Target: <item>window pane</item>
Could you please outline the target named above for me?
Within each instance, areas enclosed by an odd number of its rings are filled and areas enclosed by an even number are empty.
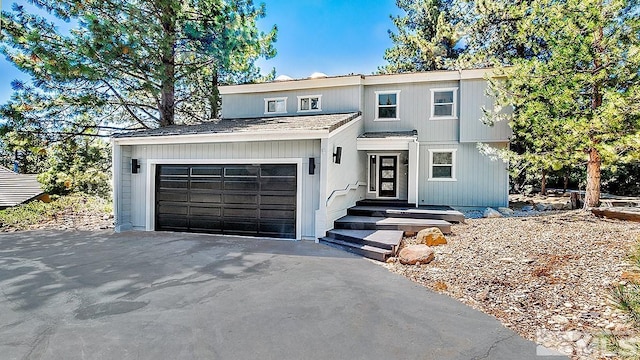
[[[381,185],[381,190],[384,191],[393,191],[394,189],[394,183],[392,182],[382,182]]]
[[[381,166],[386,167],[393,167],[395,164],[395,158],[383,158],[381,164]]]
[[[434,103],[453,103],[453,91],[443,91],[441,92],[434,92]]]
[[[317,98],[311,98],[311,109],[316,110],[320,109],[319,108],[319,99]]]
[[[379,105],[396,105],[396,95],[395,93],[393,94],[380,94],[378,95]]]
[[[396,108],[394,107],[382,107],[377,110],[379,111],[378,118],[389,118],[393,119],[396,118]]]
[[[304,98],[300,99],[300,110],[309,110],[309,99],[307,98]]]
[[[452,163],[452,153],[450,152],[434,152],[433,155],[433,164],[439,164],[437,165],[446,164],[451,165]]]
[[[452,176],[452,167],[450,166],[433,166],[432,172],[433,178],[451,178]]]
[[[277,100],[276,103],[276,112],[286,112],[285,105],[285,101],[283,100]]]
[[[376,191],[376,186],[377,178],[376,173],[377,175],[376,166],[376,158],[378,158],[374,155],[370,156],[369,179],[369,191]]]
[[[275,112],[275,101],[271,100],[267,102],[267,112]]]
[[[453,106],[452,104],[440,105],[436,104],[435,106],[434,104],[434,116],[452,116],[453,114],[452,109],[453,111]]]

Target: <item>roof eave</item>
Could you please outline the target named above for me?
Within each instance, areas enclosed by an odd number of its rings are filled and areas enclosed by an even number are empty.
[[[145,145],[199,143],[243,142],[262,141],[289,140],[303,140],[327,138],[330,132],[327,128],[317,130],[305,130],[269,131],[256,132],[224,133],[181,134],[156,136],[128,137],[112,138],[113,142],[118,145]]]

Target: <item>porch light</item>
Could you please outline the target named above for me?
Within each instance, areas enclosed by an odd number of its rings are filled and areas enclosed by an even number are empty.
[[[334,163],[339,164],[341,163],[341,161],[342,147],[336,147],[335,151],[333,155]]]

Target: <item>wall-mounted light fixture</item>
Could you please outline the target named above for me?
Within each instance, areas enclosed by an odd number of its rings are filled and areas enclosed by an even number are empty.
[[[315,158],[309,158],[309,175],[314,175],[315,173],[315,166],[316,168],[315,162]]]
[[[136,174],[139,172],[140,166],[138,159],[131,159],[131,172],[132,174]]]
[[[333,155],[334,163],[339,164],[341,163],[341,161],[342,147],[336,147]]]

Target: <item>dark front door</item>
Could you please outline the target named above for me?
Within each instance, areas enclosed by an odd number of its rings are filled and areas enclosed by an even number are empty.
[[[156,182],[156,230],[202,232],[271,237],[296,238],[297,168],[295,164],[227,165],[215,165],[157,165]]]
[[[380,197],[397,198],[397,156],[380,156],[379,159],[380,163],[379,168],[379,189],[378,196]]]

